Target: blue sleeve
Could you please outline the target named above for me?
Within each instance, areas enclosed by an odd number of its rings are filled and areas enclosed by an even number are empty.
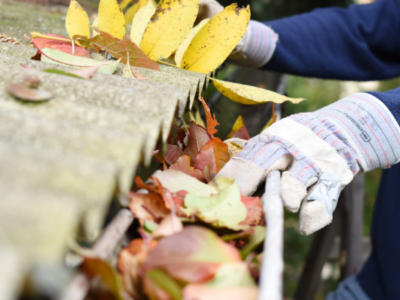
[[[311,12],[264,23],[269,26],[280,36],[274,53],[271,59],[262,69],[310,77],[347,80],[377,80],[391,78],[400,75],[400,0],[379,0],[373,4],[363,5],[351,5],[347,9],[337,8],[318,9]]]
[[[385,105],[392,114],[399,125],[400,125],[400,87],[397,88],[389,91],[383,92],[367,92],[370,94],[374,96],[384,103]]]

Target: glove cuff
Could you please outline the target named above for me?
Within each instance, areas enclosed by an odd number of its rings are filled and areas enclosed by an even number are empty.
[[[313,114],[320,118],[325,118],[336,124],[345,133],[351,147],[357,152],[359,160],[358,162],[363,172],[381,168],[387,168],[400,161],[400,129],[392,114],[380,100],[369,94],[365,93],[359,93],[347,97],[317,111]]]
[[[242,39],[229,57],[228,62],[242,66],[252,68],[258,68],[266,64],[271,58],[275,50],[278,39],[278,35],[269,27],[257,21],[250,20],[247,31],[246,32]]]

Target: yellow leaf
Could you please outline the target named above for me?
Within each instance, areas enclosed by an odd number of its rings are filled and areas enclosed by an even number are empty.
[[[231,100],[240,103],[248,105],[258,104],[267,102],[282,103],[286,101],[289,101],[296,104],[307,99],[301,98],[290,98],[268,90],[251,86],[235,83],[218,80],[214,78],[208,77],[211,81],[212,80],[217,89],[225,96]]]
[[[67,14],[65,23],[68,34],[71,39],[76,35],[82,35],[88,37],[90,37],[89,19],[87,14],[84,9],[80,6],[78,2],[74,0],[71,0],[69,8]],[[77,44],[81,46],[78,41]]]
[[[123,10],[134,0],[122,0],[119,6],[120,6],[121,10]]]
[[[194,122],[198,125],[202,126],[202,127],[206,128],[206,126],[200,114],[198,107],[197,107],[194,115],[192,111],[189,111],[189,119]]]
[[[153,0],[148,0],[146,4],[141,8],[139,10],[135,15],[132,22],[130,37],[132,42],[139,46],[143,36],[145,30],[147,25],[149,22],[155,11],[156,7],[153,2]]]
[[[98,29],[99,29],[119,39],[123,40],[125,35],[125,25],[124,16],[116,0],[100,0],[98,14]]]
[[[198,107],[197,107],[195,116],[195,120],[196,124],[197,124],[205,128],[206,128],[206,126],[203,119],[202,118],[200,114],[200,111]]]
[[[132,5],[126,12],[124,17],[125,21],[125,24],[130,24],[135,16],[139,10],[141,8],[146,5],[147,1],[148,0],[139,0],[139,1]]]
[[[227,144],[228,146],[228,150],[230,158],[231,158],[241,151],[242,150],[242,146],[241,148],[238,144],[232,142],[228,142]]]
[[[213,71],[222,64],[239,42],[246,31],[248,23],[250,19],[250,11],[249,6],[246,8],[238,8],[236,4],[232,4],[216,15],[201,29],[193,39],[183,56],[181,67],[189,70],[208,74]]]
[[[152,16],[151,21],[147,26],[141,42],[140,48],[150,59],[157,60],[168,58],[178,47],[185,39],[189,33],[197,16],[199,8],[199,0],[161,0],[154,15]]]
[[[228,139],[232,138],[233,134],[243,127],[244,125],[243,119],[241,115],[239,115],[239,116],[235,122],[233,126],[232,131],[228,134],[229,135],[225,138]]]
[[[97,17],[93,20],[92,25],[92,27],[95,27],[93,28],[92,29],[92,37],[94,37],[100,34],[99,33],[99,32],[94,29],[95,28],[98,28],[98,19]]]
[[[175,55],[175,62],[178,67],[181,67],[181,64],[183,56],[191,42],[195,36],[200,30],[210,19],[206,19],[202,20],[198,25],[192,28],[189,34],[179,47],[177,49]]]

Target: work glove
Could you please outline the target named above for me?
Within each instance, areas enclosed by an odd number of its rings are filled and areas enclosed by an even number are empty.
[[[281,194],[284,205],[289,211],[297,212],[301,205],[299,220],[299,232],[304,235],[310,234],[320,229],[330,223],[341,190],[350,183],[356,174],[380,168],[387,168],[399,161],[400,155],[400,129],[393,116],[380,100],[367,93],[359,93],[345,98],[315,112],[296,114],[277,122],[258,135],[248,141],[230,140],[238,144],[243,144],[244,148],[226,164],[217,176],[235,179],[244,195],[252,195],[260,183],[265,180],[267,174],[275,170],[283,171],[281,181]]]
[[[228,61],[235,64],[251,68],[258,68],[266,64],[272,56],[275,49],[278,38],[278,35],[269,27],[257,21],[250,20],[247,30],[241,40],[229,56]],[[199,12],[195,24],[196,25],[203,20],[207,18],[212,18],[219,13],[224,10],[224,7],[215,0],[200,0]]]

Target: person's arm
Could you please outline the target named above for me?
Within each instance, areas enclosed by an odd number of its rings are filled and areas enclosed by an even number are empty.
[[[280,36],[271,59],[261,69],[311,77],[351,80],[374,80],[390,78],[400,75],[400,0],[379,0],[374,3],[366,5],[351,5],[347,9],[337,8],[318,9],[311,12],[270,22],[264,23]]]

